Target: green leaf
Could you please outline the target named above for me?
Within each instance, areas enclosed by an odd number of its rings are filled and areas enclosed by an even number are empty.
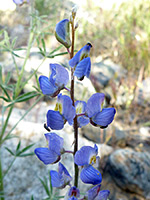
[[[31,199],[32,200],[34,200],[34,196],[32,194]]]
[[[15,156],[15,155],[9,148],[5,147],[5,148],[11,155]]]
[[[11,99],[9,95],[4,87],[4,85],[0,84],[0,86],[7,97],[8,101],[11,101]]]
[[[0,96],[0,98],[7,102],[9,102],[11,101],[3,96]]]
[[[35,74],[36,83],[37,85],[39,90],[40,90],[40,86],[38,77],[36,73]],[[33,87],[35,87],[34,85]]]
[[[12,41],[12,48],[14,48],[16,43],[17,37],[15,37]]]
[[[19,151],[21,145],[21,141],[19,141],[17,147],[16,148],[16,152]]]
[[[46,47],[44,39],[42,38],[41,40],[44,51],[45,54],[46,52]]]
[[[31,144],[27,146],[20,151],[18,152],[16,152],[16,156],[24,156],[22,154],[31,148],[34,144]]]
[[[36,95],[40,95],[36,92],[29,92],[24,94],[23,94],[17,97],[18,98],[13,101],[17,102],[21,102],[26,101],[32,98],[38,96]]]
[[[9,37],[7,31],[4,31],[4,36],[5,42],[8,47],[10,46]]]
[[[7,75],[5,79],[5,84],[7,85],[9,83],[11,76],[11,72],[7,72]]]
[[[65,196],[55,196],[56,199],[62,199],[63,197],[63,200]]]
[[[62,45],[61,45],[55,49],[48,54],[51,55],[59,50],[64,46]]]
[[[69,53],[67,52],[64,52],[60,53],[52,55],[46,56],[49,58],[53,58],[57,56],[65,55]]]
[[[17,157],[24,157],[36,155],[35,154],[33,151],[32,153],[22,154]]]
[[[46,177],[44,175],[44,179],[43,181],[40,177],[39,179],[43,186],[46,192],[49,197],[51,196],[51,194],[48,187],[48,183]]]
[[[51,182],[51,177],[49,172],[49,178],[50,190],[51,195],[53,192],[53,188]]]
[[[13,55],[19,58],[26,59],[24,57],[20,56],[12,51],[10,51]]]
[[[15,51],[26,50],[26,48],[17,48],[15,49],[13,50]]]

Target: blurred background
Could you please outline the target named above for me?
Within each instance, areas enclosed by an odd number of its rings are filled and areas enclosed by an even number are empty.
[[[77,19],[79,26],[76,31],[75,49],[78,50],[84,46],[87,42],[91,43],[93,47],[90,54],[92,64],[90,80],[86,79],[81,83],[77,81],[75,97],[81,100],[87,100],[95,92],[102,92],[106,94],[105,106],[115,107],[117,111],[114,122],[105,130],[101,130],[90,125],[83,127],[80,131],[80,136],[83,144],[99,144],[101,158],[100,165],[100,170],[103,176],[102,189],[110,189],[110,200],[141,200],[150,199],[150,92],[150,0],[62,0],[36,0],[22,6],[17,6],[10,0],[5,0],[0,6],[0,30],[6,30],[11,40],[16,39],[15,48],[26,47],[28,43],[30,18],[32,12],[33,18],[33,23],[36,23],[37,33],[45,42],[47,51],[51,51],[60,45],[56,40],[54,35],[56,23],[65,18],[69,18],[71,9],[76,3],[78,6]],[[46,175],[45,166],[35,158],[21,158],[25,160],[16,162],[14,166],[14,170],[18,175],[10,173],[5,182],[6,187],[9,192],[8,199],[28,199],[33,194],[37,200],[43,198],[44,193],[37,176]],[[54,107],[56,99],[49,99],[44,97],[15,130],[14,134],[21,138],[23,145],[35,142],[37,146],[46,145],[42,135],[45,131],[43,127],[47,110]],[[3,67],[4,74],[11,70],[12,74],[11,82],[15,82],[16,78],[15,70],[10,53],[6,51],[0,53],[0,63]],[[29,76],[31,70],[35,69],[37,65],[42,59],[42,55],[38,53],[38,42],[32,47],[25,74],[25,78]],[[49,75],[49,63],[53,62],[61,63],[68,68],[68,55],[51,58],[47,58],[38,71],[38,77],[40,74]],[[13,126],[14,121],[23,115],[26,108],[33,103],[34,99],[15,107],[15,111],[9,123],[10,127]],[[31,90],[35,80],[32,78],[22,92]],[[22,61],[21,56],[25,56],[25,52],[21,51],[16,61],[21,68]],[[67,138],[72,138],[72,130],[67,124],[65,130],[68,134]],[[3,156],[7,158],[4,163],[4,170],[11,159],[7,153]],[[14,139],[5,145],[16,145],[17,139]],[[65,48],[60,48],[59,53],[66,51]],[[31,6],[32,2],[34,5],[34,16]],[[9,184],[12,180],[15,184],[13,186]],[[0,41],[4,38],[1,36]],[[72,168],[67,164],[70,169]]]

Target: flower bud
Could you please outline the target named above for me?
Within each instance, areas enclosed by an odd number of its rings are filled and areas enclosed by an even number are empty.
[[[79,25],[78,22],[76,22],[75,27],[75,29],[77,29]]]
[[[55,31],[55,36],[57,40],[67,48],[69,48],[71,45],[70,37],[70,33],[69,20],[67,19],[65,19],[63,20],[58,23],[57,23]]]
[[[72,17],[75,18],[78,8],[78,6],[76,4],[72,9]]]

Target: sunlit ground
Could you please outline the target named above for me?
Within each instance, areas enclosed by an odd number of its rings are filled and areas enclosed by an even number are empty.
[[[15,10],[16,6],[13,2],[12,0],[1,0],[0,3],[1,1],[0,5],[0,9],[1,11],[5,11],[10,10],[11,11]]]

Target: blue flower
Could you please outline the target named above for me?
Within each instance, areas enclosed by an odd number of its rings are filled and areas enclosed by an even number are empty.
[[[91,96],[87,102],[86,113],[87,115],[90,119],[91,124],[95,126],[99,126],[101,128],[106,128],[113,120],[116,112],[115,108],[102,108],[103,103],[105,95],[102,93],[96,93]]]
[[[70,37],[70,33],[69,20],[68,19],[64,19],[58,23],[57,24],[55,30],[55,35],[57,40],[67,48],[69,48],[71,45]]]
[[[101,185],[98,185],[92,188],[86,192],[86,198],[89,200],[107,200],[108,196],[109,196],[110,192],[109,190],[104,190],[100,191],[100,189]]]
[[[75,67],[74,76],[76,76],[79,80],[83,80],[84,78],[84,76],[89,77],[91,68],[91,63],[89,55],[90,51],[90,50],[92,46],[90,43],[88,43],[83,47],[81,48],[69,62],[69,64],[71,67]]]
[[[22,5],[22,4],[27,2],[28,4],[29,2],[29,0],[13,0],[14,3],[18,5]]]
[[[88,58],[85,58],[78,63],[76,67],[74,73],[74,77],[75,75],[78,79],[79,80],[83,80],[85,75],[88,79],[89,77],[91,68],[91,64],[90,57],[86,57]]]
[[[37,148],[36,148],[34,152],[35,152],[36,156],[46,165],[48,164],[52,164],[57,162],[61,159],[61,155],[64,151],[63,146],[64,141],[63,138],[52,132],[45,134],[46,139],[48,142],[48,148],[43,147]]]
[[[79,196],[80,198],[80,192],[78,188],[74,186],[72,186],[69,190],[65,199],[70,200],[77,200],[78,198]]]
[[[89,57],[90,50],[92,46],[90,43],[87,43],[86,45],[79,50],[71,60],[69,60],[69,64],[71,67],[75,67],[79,62],[85,58]]]
[[[75,164],[76,164],[83,167],[80,174],[80,178],[84,183],[96,185],[101,183],[102,179],[101,173],[92,166],[94,165],[98,165],[99,160],[99,156],[97,156],[98,152],[98,148],[96,144],[95,144],[94,148],[89,146],[84,146],[79,150],[76,153],[74,159]]]
[[[109,196],[110,192],[109,190],[103,190],[99,192],[97,196],[94,200],[107,200]]]
[[[74,106],[72,105],[72,101],[70,97],[66,95],[59,94],[57,98],[57,102],[56,105],[54,112],[53,110],[49,110],[47,113],[47,126],[51,128],[51,129],[60,130],[63,128],[67,120],[70,125],[74,124],[73,123],[73,120],[76,114],[76,112]]]
[[[59,162],[58,171],[59,172],[52,170],[50,172],[52,187],[63,188],[67,185],[70,185],[70,180],[71,182],[72,178],[67,170],[61,162]]]
[[[75,163],[79,166],[83,166],[87,165],[91,164],[89,165],[97,164],[98,161],[99,163],[99,156],[97,156],[98,152],[98,148],[96,144],[95,143],[94,148],[90,146],[84,146],[80,148],[81,149],[77,151],[74,158]]]
[[[52,97],[54,97],[58,95],[60,91],[60,90],[64,89],[67,84],[69,80],[69,75],[67,70],[62,66],[58,64],[50,64],[50,68],[51,74],[49,78],[45,76],[43,76],[43,75],[39,77],[40,89],[41,87],[42,92],[44,95],[48,95]]]
[[[102,177],[100,172],[91,165],[87,165],[89,166],[84,166],[82,170],[81,169],[80,178],[82,181],[83,182],[87,184],[91,184],[96,185],[101,183],[102,181]]]
[[[86,102],[82,101],[76,101],[75,104],[76,111],[77,117],[78,127],[82,128],[80,127],[87,125],[89,122],[89,118],[84,115],[84,114],[86,110]]]
[[[100,190],[101,185],[99,185],[101,184],[97,185],[92,188],[86,192],[86,196],[88,200],[95,200],[95,199],[98,194]]]

